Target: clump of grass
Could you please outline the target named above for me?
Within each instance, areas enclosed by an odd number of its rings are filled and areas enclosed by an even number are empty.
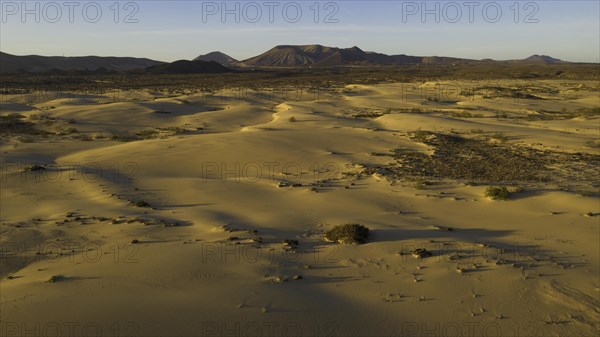
[[[139,201],[134,202],[134,205],[137,207],[150,207],[150,204],[147,202],[143,200],[139,200]]]
[[[281,242],[285,250],[294,251],[295,251],[298,249],[299,245],[299,240],[287,239]]]
[[[595,148],[600,149],[600,139],[594,139],[596,140],[591,140],[586,142],[586,146],[593,148]]]
[[[336,226],[332,229],[326,232],[324,237],[326,241],[339,243],[346,244],[362,244],[367,242],[369,235],[369,229],[366,227],[359,224],[346,224],[344,225]]]
[[[514,187],[508,192],[513,193],[521,193],[525,191],[525,188],[522,186],[517,186],[515,187]]]
[[[411,139],[418,142],[423,142],[427,141],[429,136],[430,136],[430,132],[422,130],[423,129],[419,128],[418,129],[411,133],[410,136]]]
[[[37,171],[42,171],[47,169],[43,166],[39,165],[33,165],[25,168],[24,171],[32,172]]]
[[[496,132],[490,136],[490,138],[497,141],[501,143],[504,143],[508,141],[508,138],[504,133],[500,132]]]
[[[54,283],[65,280],[66,278],[65,276],[61,275],[53,275],[45,282],[48,283]]]
[[[425,258],[433,256],[433,253],[424,248],[418,248],[414,250],[410,253],[416,258]]]
[[[429,182],[422,180],[417,180],[414,185],[414,188],[418,190],[422,190],[426,188],[426,187],[429,183]]]
[[[491,186],[486,189],[485,196],[493,200],[508,200],[510,197],[510,191],[505,187],[504,187]]]

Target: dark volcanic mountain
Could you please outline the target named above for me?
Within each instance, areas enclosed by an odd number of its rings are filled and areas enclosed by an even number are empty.
[[[240,62],[237,60],[221,52],[217,51],[196,57],[193,61],[214,61],[219,63],[224,66],[229,67],[236,67],[240,66]]]
[[[162,64],[146,68],[146,71],[150,73],[165,74],[208,74],[221,73],[234,72],[233,70],[226,67],[215,61],[203,61],[199,60],[195,61],[184,60],[181,60],[170,63]]]
[[[263,66],[286,67],[308,66],[313,65],[331,56],[341,49],[337,48],[326,47],[319,45],[293,46],[291,45],[280,45],[282,46],[277,46],[264,53],[249,59],[242,61],[242,63],[248,66]]]
[[[298,46],[288,45],[277,46],[262,54],[252,58],[242,61],[243,65],[250,66],[281,67],[314,66],[319,67],[355,65],[390,64],[396,63],[395,57],[376,53],[366,52],[357,47],[347,48],[342,48],[328,47],[320,45],[302,45]],[[417,64],[419,60],[414,60]]]
[[[258,56],[242,61],[245,66],[284,67],[312,66],[319,67],[344,66],[377,65],[433,64],[477,62],[475,61],[466,59],[443,57],[425,57],[401,55],[389,55],[373,52],[366,52],[357,47],[347,48],[342,48],[328,47],[320,45],[303,45],[299,46],[283,45],[274,48]]]
[[[18,56],[0,52],[0,72],[5,73],[11,73],[23,71],[32,72],[46,72],[54,70],[68,71],[73,70],[93,71],[100,70],[110,70],[123,71],[146,68],[155,65],[164,63],[144,58],[122,57],[100,57],[96,56],[74,57],[52,57],[32,55],[28,56]]]

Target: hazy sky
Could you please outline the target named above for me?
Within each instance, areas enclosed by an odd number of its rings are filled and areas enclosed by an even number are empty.
[[[544,54],[570,61],[600,62],[600,1],[318,1],[119,1],[117,7],[114,1],[26,1],[23,8],[23,0],[9,1],[1,0],[0,50],[17,55],[54,55],[77,56],[89,55],[146,57],[166,61],[194,58],[199,55],[218,50],[238,59],[243,59],[259,54],[276,45],[285,44],[318,44],[340,47],[358,46],[363,49],[391,54],[438,55],[471,58],[519,59],[535,54]]]

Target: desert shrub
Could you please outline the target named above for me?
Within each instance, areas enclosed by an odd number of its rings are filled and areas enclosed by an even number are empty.
[[[137,207],[150,207],[150,204],[147,202],[143,200],[138,200],[140,201],[134,202],[134,205]]]
[[[424,248],[417,248],[411,252],[412,255],[417,258],[425,258],[433,256],[433,255],[431,252]]]
[[[510,196],[510,192],[509,191],[506,187],[501,187],[491,186],[486,189],[485,196],[493,200],[508,200]]]
[[[36,171],[42,171],[47,169],[43,166],[39,165],[32,165],[24,168],[24,171],[27,171],[31,172]]]
[[[600,150],[600,139],[594,139],[596,140],[591,140],[586,142],[586,146],[593,148],[599,148]]]
[[[513,188],[512,188],[510,192],[513,193],[521,193],[525,191],[525,188],[522,186],[517,186]]]
[[[58,274],[59,275],[54,275],[49,278],[46,282],[47,283],[54,283],[62,281],[66,279],[66,277],[62,275]]]
[[[418,142],[425,142],[428,138],[430,136],[430,132],[422,130],[423,129],[419,128],[418,129],[411,133],[410,136],[411,139]]]
[[[298,249],[299,245],[299,240],[287,239],[281,242],[285,250],[294,251],[295,251]]]
[[[504,133],[500,132],[496,132],[490,136],[490,138],[497,141],[501,143],[506,143],[504,142],[508,141],[508,138]]]
[[[357,224],[346,224],[344,225],[336,226],[332,229],[326,232],[324,237],[327,241],[340,243],[345,244],[361,244],[366,243],[369,236],[369,230],[367,227]]]
[[[422,190],[426,188],[427,186],[431,184],[430,182],[422,179],[418,179],[415,181],[414,188],[418,190]]]

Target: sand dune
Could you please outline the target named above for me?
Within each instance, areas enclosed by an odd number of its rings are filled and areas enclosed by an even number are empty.
[[[514,92],[479,88],[475,81],[468,86],[474,95],[424,96],[402,84],[350,85],[317,100],[308,97],[273,102],[251,93],[235,98],[235,89],[211,98],[200,92],[177,97],[143,90],[121,92],[118,103],[102,96],[24,104],[19,96],[6,96],[0,105],[3,118],[17,112],[48,135],[4,134],[0,149],[3,155],[1,212],[2,271],[0,279],[2,328],[7,337],[29,329],[39,333],[57,327],[65,334],[71,321],[76,335],[95,329],[108,336],[117,327],[122,335],[152,336],[283,335],[322,336],[404,335],[483,335],[590,336],[598,333],[599,262],[598,146],[593,144],[598,135],[598,84],[571,92],[569,81],[497,81],[496,87],[511,88],[525,85],[533,97],[506,97]],[[408,156],[445,154],[443,134],[473,145],[532,157],[546,169],[539,172],[546,179],[494,182],[440,177],[437,173],[448,169],[441,164],[418,171],[401,161]],[[323,241],[323,233],[335,225],[359,223],[372,230],[368,244],[340,245]],[[510,200],[491,200],[484,195],[490,185],[506,185],[512,192]],[[423,259],[410,255],[415,248],[425,248],[434,255]],[[425,88],[462,84],[446,81],[417,84]],[[285,240],[299,240],[298,248],[281,243]]]

